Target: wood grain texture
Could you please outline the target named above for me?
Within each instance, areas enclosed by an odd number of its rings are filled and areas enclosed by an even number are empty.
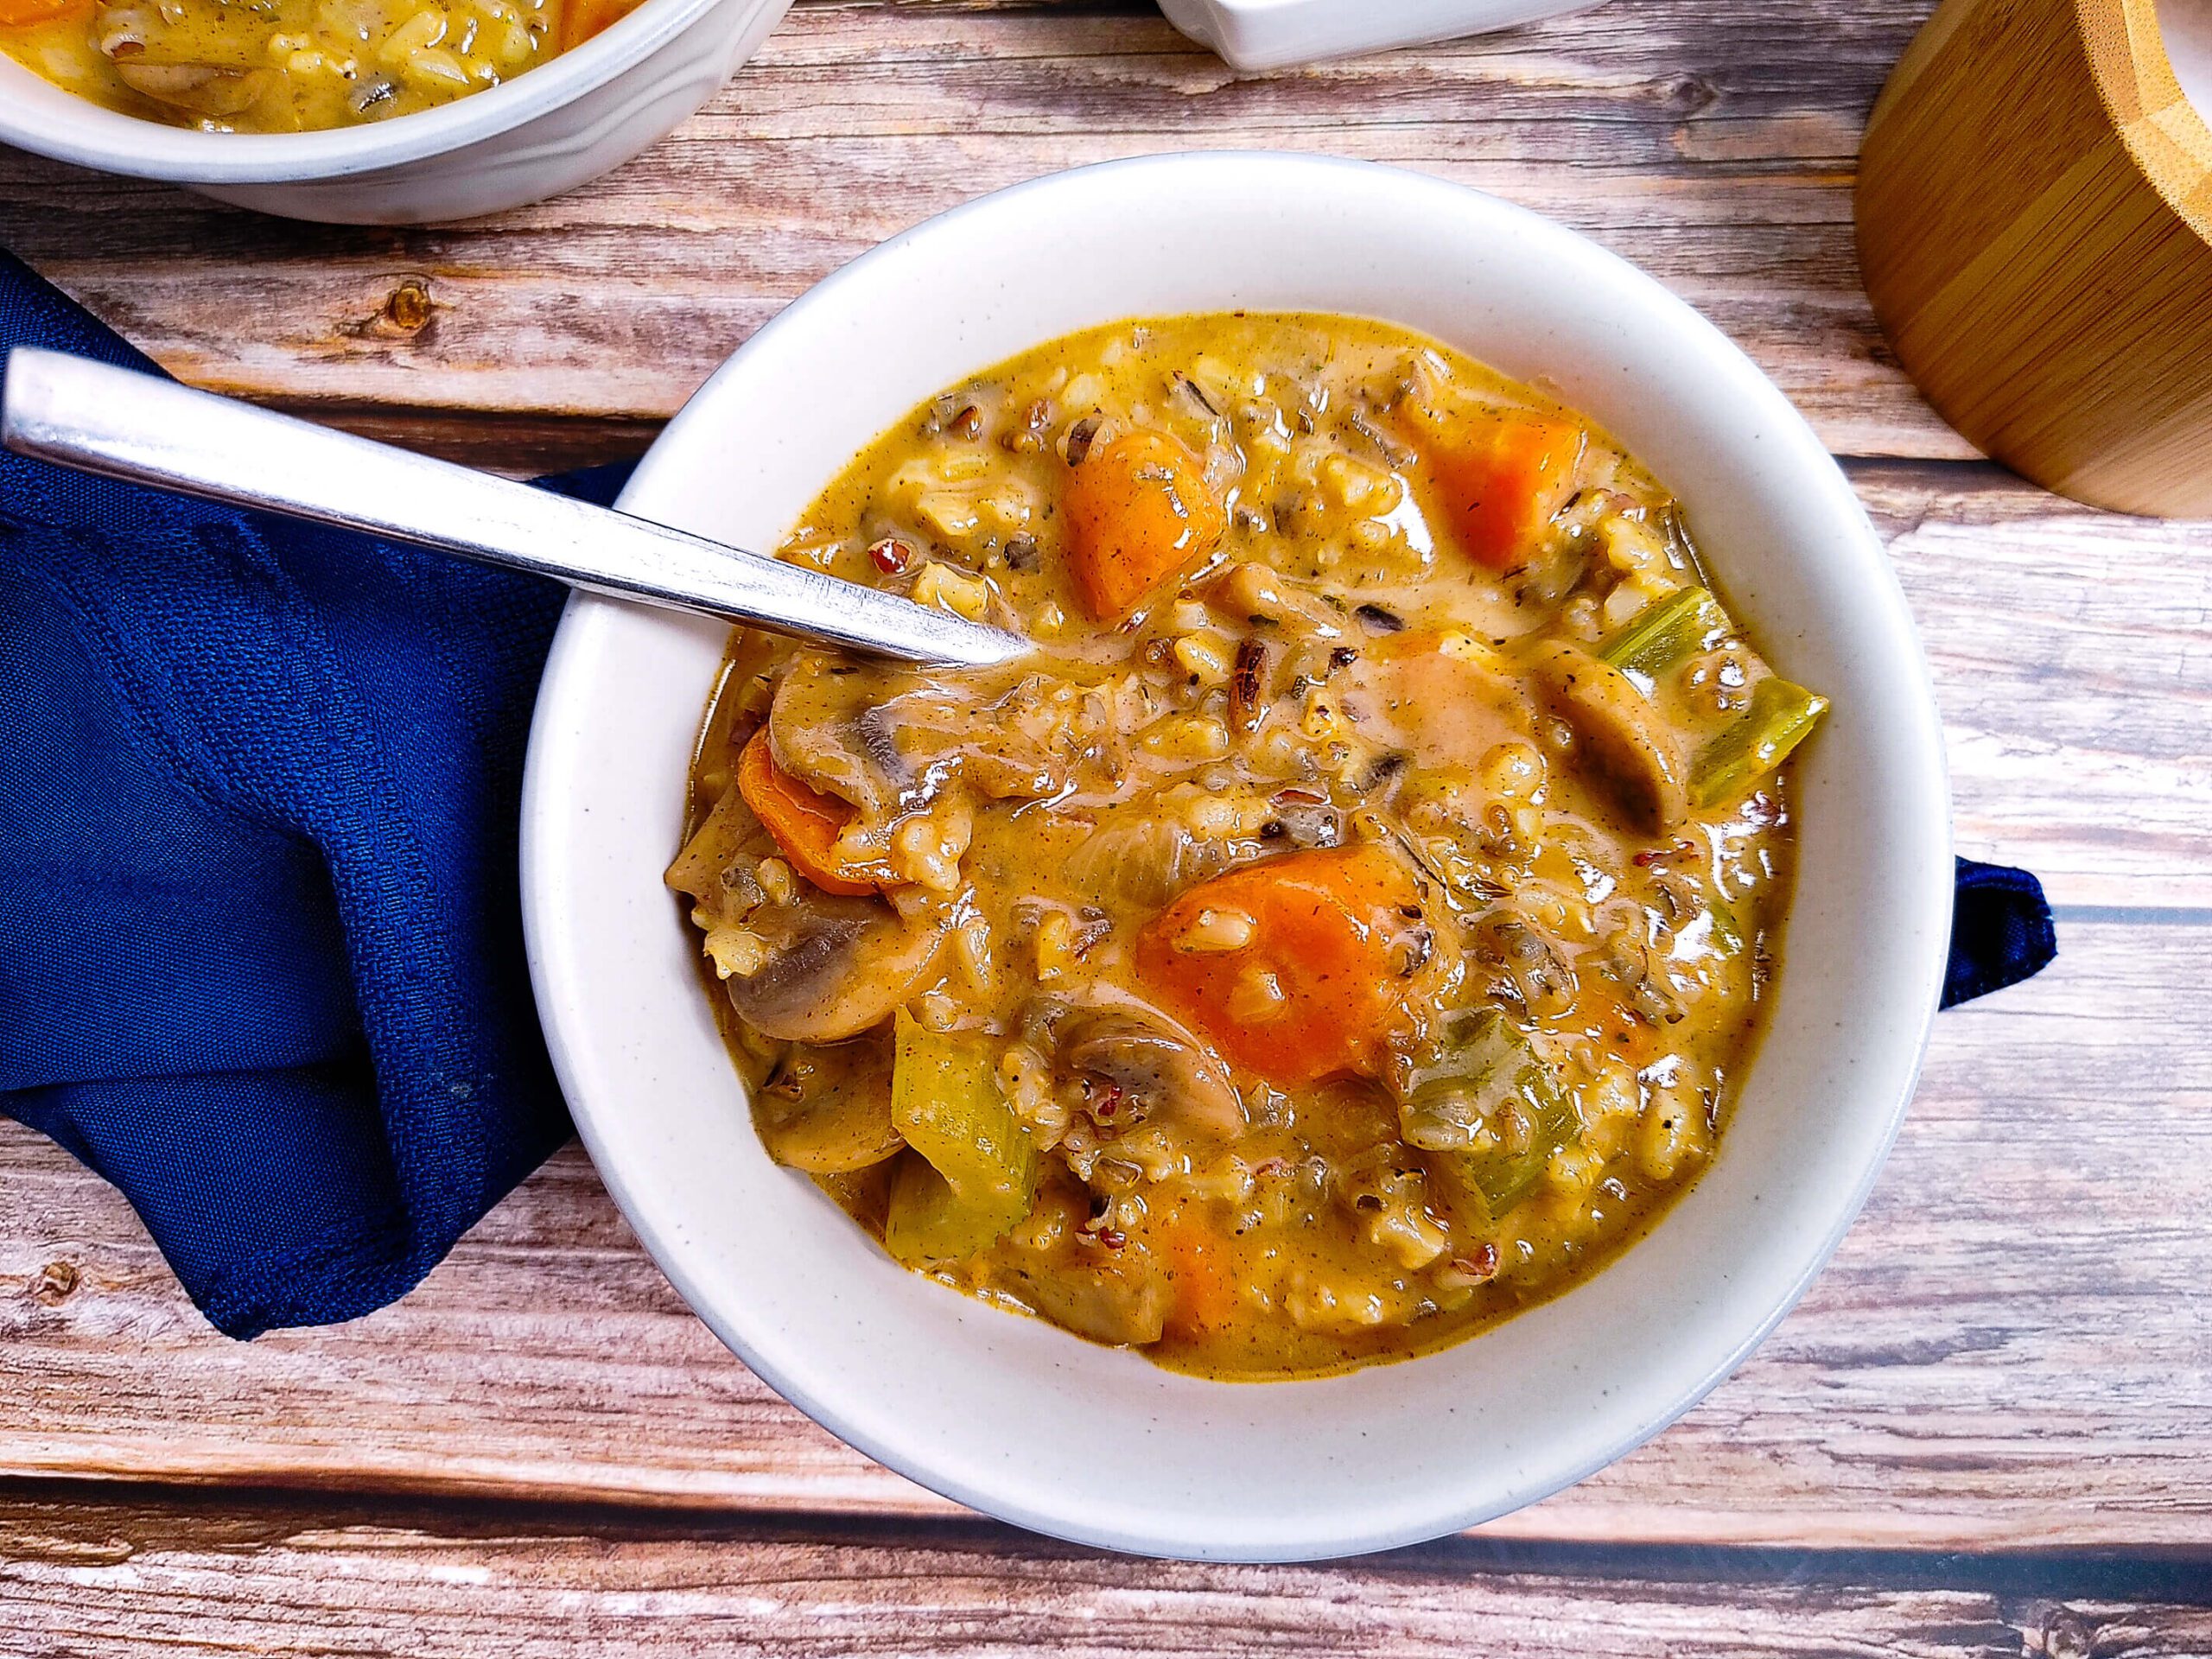
[[[923,0],[835,0],[798,6],[753,65],[671,138],[591,189],[466,227],[405,231],[329,229],[264,219],[159,187],[111,180],[0,153],[0,238],[187,379],[296,408],[373,423],[385,410],[451,429],[466,415],[581,417],[578,444],[512,459],[539,471],[604,455],[607,427],[663,418],[753,328],[829,270],[904,226],[981,192],[1077,163],[1183,147],[1280,146],[1388,161],[1492,190],[1559,218],[1640,262],[1707,311],[1777,378],[1835,448],[1856,454],[1961,457],[1973,452],[1930,415],[1891,365],[1859,286],[1852,243],[1850,170],[1862,118],[1928,0],[1827,7],[1815,29],[1792,7],[1634,0],[1498,36],[1245,81],[1175,33],[1148,7],[950,5]],[[419,329],[394,322],[388,296],[410,279],[426,284],[435,308]],[[246,305],[229,277],[250,267],[255,280]]]
[[[1935,405],[1963,432],[2027,475],[2076,498],[2130,512],[2202,515],[2212,512],[2212,131],[2184,96],[2164,51],[2153,0],[1946,0],[1906,54],[1873,113],[1856,190],[1859,242],[1872,300],[1902,360]]]
[[[0,1654],[1071,1653],[2166,1655],[2212,1653],[2212,1015],[2200,990],[2212,946],[2212,566],[2202,527],[2145,524],[2057,502],[1981,462],[1910,391],[1859,290],[1851,222],[1852,159],[1866,111],[1930,0],[1819,6],[1626,0],[1530,30],[1257,80],[1236,80],[1135,0],[803,0],[760,60],[671,140],[591,190],[477,225],[416,232],[306,228],[0,153],[0,238],[186,378],[517,474],[632,454],[725,353],[830,269],[928,213],[1054,167],[1185,145],[1262,144],[1373,157],[1483,187],[1559,217],[1647,266],[1738,339],[1843,454],[1919,616],[1947,719],[1961,849],[2035,867],[2062,905],[2062,959],[2044,978],[1942,1018],[1918,1101],[1879,1189],[1832,1268],[1745,1369],[1654,1443],[1567,1493],[1458,1542],[1325,1570],[1166,1567],[1065,1552],[981,1526],[816,1429],[719,1347],[645,1258],[573,1147],[492,1215],[415,1296],[353,1325],[233,1345],[207,1329],[118,1195],[27,1131],[0,1128]],[[2120,1589],[2038,1550],[2151,1552],[2176,1565],[2163,1592]],[[1707,1553],[1734,1546],[1899,1550],[1880,1569]],[[1985,1550],[2018,1571],[1978,1578],[1938,1552]],[[413,282],[432,302],[421,327],[390,296]]]
[[[2182,1599],[2079,1588],[2096,1570],[2056,1563],[2035,1591],[1913,1575],[1885,1583],[1859,1563],[1772,1565],[1725,1557],[1603,1573],[1589,1560],[1521,1565],[1451,1545],[1328,1567],[1248,1568],[1155,1563],[1077,1553],[978,1528],[879,1533],[593,1524],[590,1516],[195,1506],[77,1501],[0,1503],[0,1620],[11,1653],[87,1659],[112,1655],[459,1656],[566,1659],[570,1656],[1052,1654],[1070,1659],[1229,1659],[1230,1656],[1356,1654],[1365,1659],[1424,1659],[1480,1652],[1579,1659],[1885,1654],[1918,1659],[2154,1659],[2212,1649],[2212,1611]]]
[[[1946,732],[1959,850],[2033,868],[2062,905],[2212,908],[2212,529],[2119,517],[2062,501],[1994,467],[1866,465],[1852,466],[1853,482],[1889,547],[1929,654]]]
[[[1655,1442],[1568,1492],[1487,1529],[1522,1538],[2002,1550],[2156,1546],[2212,1565],[2212,1327],[2202,1302],[2212,1254],[2212,1011],[2197,988],[2212,926],[2088,921],[2066,927],[2059,963],[2039,980],[1942,1018],[1920,1096],[1872,1205],[1813,1293],[1743,1370]],[[567,1151],[480,1226],[416,1295],[353,1325],[231,1344],[198,1320],[117,1196],[24,1131],[0,1133],[0,1344],[10,1357],[0,1406],[0,1473],[684,1505],[700,1510],[943,1514],[950,1508],[850,1452],[784,1405],[715,1344],[637,1249],[579,1153]]]

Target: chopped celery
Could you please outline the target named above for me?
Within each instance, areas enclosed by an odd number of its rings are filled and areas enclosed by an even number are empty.
[[[1685,715],[1659,685],[1667,671],[1736,635],[1738,631],[1725,608],[1703,588],[1693,586],[1647,607],[1600,644],[1593,654],[1601,661],[1630,677],[1656,708],[1672,709],[1671,721],[1710,733],[1697,749],[1687,789],[1688,807],[1701,811],[1734,799],[1777,767],[1806,736],[1827,707],[1827,700],[1784,679],[1765,677],[1756,681],[1746,713],[1713,734],[1707,722]],[[1764,674],[1766,666],[1753,655],[1754,672]]]
[[[1504,1214],[1534,1189],[1555,1151],[1579,1140],[1580,1125],[1571,1102],[1560,1090],[1526,1036],[1495,1009],[1460,1010],[1447,1017],[1443,1050],[1434,1059],[1414,1068],[1407,1078],[1400,1109],[1402,1129],[1408,1142],[1433,1154],[1428,1161],[1446,1186],[1464,1198],[1471,1192],[1494,1217]]]
[[[1723,957],[1732,957],[1741,953],[1745,944],[1741,925],[1721,891],[1715,890],[1707,899],[1707,909],[1712,918],[1710,936],[1715,953]]]
[[[1689,797],[1694,808],[1702,810],[1740,797],[1759,779],[1779,766],[1809,733],[1829,705],[1827,699],[1792,683],[1770,676],[1754,685],[1748,710],[1702,747],[1692,767]]]
[[[989,1051],[973,1041],[927,1031],[901,1008],[895,1016],[892,1122],[916,1155],[903,1160],[893,1180],[885,1241],[893,1255],[907,1263],[957,1259],[985,1248],[1021,1220],[1032,1208],[1039,1179],[1035,1147],[1000,1091]]]
[[[885,1245],[894,1258],[910,1267],[961,1260],[989,1247],[1020,1218],[1020,1213],[1007,1217],[1002,1211],[966,1202],[926,1160],[909,1151],[894,1166],[885,1229]]]
[[[1611,666],[1647,681],[1656,680],[1664,671],[1720,642],[1733,632],[1733,625],[1726,612],[1706,588],[1691,586],[1647,607],[1604,640],[1593,654]]]

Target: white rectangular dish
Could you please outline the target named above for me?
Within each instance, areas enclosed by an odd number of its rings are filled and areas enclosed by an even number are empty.
[[[1177,29],[1211,48],[1239,71],[1260,71],[1489,32],[1587,8],[1597,0],[1160,0],[1162,10]]]

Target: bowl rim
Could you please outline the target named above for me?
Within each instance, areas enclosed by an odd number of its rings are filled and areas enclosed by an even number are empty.
[[[50,82],[13,58],[0,54],[0,77],[22,76],[58,96],[27,108],[0,89],[0,142],[51,159],[124,176],[180,184],[228,186],[293,183],[342,178],[413,162],[499,137],[602,86],[649,57],[726,0],[645,0],[596,36],[500,83],[431,109],[362,126],[291,134],[210,133],[175,127],[105,108]]]
[[[1361,1519],[1338,1516],[1294,1528],[1273,1524],[1264,1543],[1224,1542],[1167,1524],[1149,1529],[1077,1521],[932,1463],[798,1382],[720,1305],[690,1264],[678,1225],[664,1225],[637,1173],[607,1152],[594,1107],[570,1082],[575,1073],[558,1001],[550,987],[552,893],[541,874],[541,836],[560,807],[546,784],[541,736],[559,742],[548,712],[559,702],[564,665],[598,623],[635,608],[626,602],[578,592],[568,601],[549,660],[532,734],[522,812],[523,900],[530,967],[550,1049],[581,1137],[617,1206],[690,1309],[776,1393],[855,1449],[929,1491],[982,1513],[1066,1541],[1141,1555],[1238,1562],[1276,1562],[1339,1558],[1419,1543],[1496,1518],[1570,1486],[1617,1460],[1669,1427],[1736,1370],[1793,1308],[1830,1261],[1871,1195],[1915,1095],[1941,997],[1944,951],[1937,944],[1923,963],[1910,1050],[1863,1166],[1833,1207],[1828,1225],[1775,1304],[1704,1363],[1693,1381],[1640,1408],[1637,1422],[1573,1462],[1548,1466],[1523,1491]],[[1680,327],[1749,377],[1823,454],[1827,453],[1784,395],[1716,325],[1648,274],[1586,235],[1489,193],[1389,164],[1284,150],[1170,150],[1055,171],[969,200],[899,232],[828,275],[761,327],[703,382],[665,429],[671,434],[707,402],[753,345],[804,327],[814,302],[855,283],[918,238],[951,234],[969,216],[1007,212],[1034,194],[1081,188],[1103,175],[1195,165],[1284,166],[1384,175],[1467,198],[1548,234],[1571,237],[1589,257],[1608,263],[1647,288]],[[1925,718],[1913,735],[1938,787],[1927,829],[1943,873],[1940,938],[1948,938],[1952,825],[1941,723],[1925,656],[1903,595],[1891,581],[1891,624],[1909,644],[1916,708]],[[678,467],[673,446],[657,439],[617,504],[638,505],[651,496],[663,471]],[[1880,548],[1861,505],[1839,468],[1833,480],[1864,535]]]

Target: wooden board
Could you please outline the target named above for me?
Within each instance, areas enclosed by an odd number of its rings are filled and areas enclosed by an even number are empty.
[[[2129,518],[2063,503],[1993,466],[1861,463],[1849,467],[1860,497],[1889,545],[1929,653],[1945,727],[1959,851],[2033,868],[2063,905],[2212,911],[2212,656],[2204,644],[2212,591],[2212,527]]]
[[[2177,1597],[2171,1573],[2118,1587],[2094,1564],[2062,1564],[2050,1590],[1856,1560],[1818,1573],[1732,1554],[1662,1560],[1625,1574],[1584,1552],[1509,1554],[1449,1545],[1325,1567],[1250,1568],[1161,1564],[1084,1554],[982,1528],[864,1532],[598,1523],[556,1512],[525,1519],[448,1509],[111,1503],[0,1500],[0,1625],[30,1654],[105,1655],[497,1656],[499,1659],[573,1659],[573,1656],[1052,1654],[1065,1659],[1230,1659],[1230,1656],[1357,1654],[1363,1659],[1440,1659],[1476,1652],[1585,1659],[1885,1653],[1931,1659],[2186,1656],[2212,1647],[2212,1611]]]
[[[699,378],[780,305],[874,240],[982,190],[1076,162],[1191,145],[1256,144],[1368,156],[1479,186],[1554,215],[1646,265],[1745,345],[1847,461],[1920,618],[1947,723],[1961,850],[2036,868],[2061,906],[2062,960],[2041,980],[1942,1019],[1922,1091],[1872,1204],[1829,1271],[1747,1366],[1672,1430],[1599,1476],[1467,1540],[1327,1569],[1210,1569],[1112,1560],[986,1528],[844,1447],[767,1392],[681,1306],[572,1147],[492,1215],[415,1296],[353,1325],[231,1344],[199,1320],[118,1196],[26,1130],[0,1131],[0,1654],[1135,1653],[2159,1655],[2212,1652],[2212,529],[2122,518],[2059,503],[1972,457],[1896,372],[1858,288],[1850,222],[1852,159],[1866,108],[1930,0],[1730,6],[1635,0],[1503,36],[1240,81],[1132,0],[803,0],[753,66],[668,143],[589,191],[478,226],[397,232],[301,227],[0,153],[0,238],[186,378],[516,474],[636,453]]]
[[[2201,1297],[2211,1274],[2212,1073],[2212,1017],[2191,976],[2212,948],[2212,928],[2076,921],[2058,965],[2037,982],[1942,1019],[1922,1092],[1872,1204],[1827,1274],[1746,1368],[1674,1428],[1607,1471],[1490,1530],[1525,1538],[2012,1550],[2142,1545],[2212,1553],[2212,1440],[2201,1431],[2212,1388],[2212,1331]],[[282,1333],[243,1348],[213,1334],[189,1308],[118,1198],[45,1144],[18,1130],[0,1136],[0,1185],[11,1197],[0,1244],[0,1333],[12,1378],[0,1399],[0,1472],[448,1495],[485,1494],[734,1510],[925,1514],[950,1509],[818,1431],[759,1383],[692,1319],[630,1237],[579,1154],[571,1148],[493,1214],[420,1291],[397,1306],[334,1332]]]
[[[663,418],[760,322],[836,265],[914,221],[986,190],[1068,165],[1185,147],[1320,149],[1404,165],[1491,190],[1557,217],[1637,260],[1704,308],[1778,379],[1834,447],[1855,454],[1956,457],[1974,453],[1928,412],[1891,365],[1856,280],[1848,180],[1859,123],[1926,0],[1829,5],[1818,29],[1796,7],[1625,0],[1535,29],[1260,79],[1239,80],[1141,4],[968,5],[920,0],[806,0],[712,106],[658,149],[593,188],[472,228],[379,231],[289,226],[15,156],[0,156],[0,232],[10,245],[188,379],[379,427],[396,411],[474,451],[458,415],[480,412],[543,435],[548,417],[581,420],[573,448],[507,443],[498,458],[527,467],[643,447],[643,423]],[[395,325],[387,302],[410,279],[428,287],[431,320],[416,330]],[[245,308],[226,276],[251,264],[253,300]]]

